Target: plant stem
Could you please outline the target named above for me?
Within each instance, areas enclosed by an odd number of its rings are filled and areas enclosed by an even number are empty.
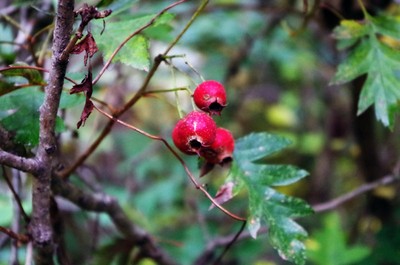
[[[182,0],[172,4],[165,8],[157,14],[146,24],[132,33],[115,49],[108,60],[92,83],[93,83],[94,86],[96,84],[107,69],[116,55],[128,41],[155,23],[156,19],[162,15],[167,11],[176,6],[187,1],[188,0]]]
[[[177,159],[181,163],[189,178],[196,188],[202,191],[209,199],[213,204],[223,212],[232,218],[239,221],[246,221],[246,219],[242,217],[236,215],[232,213],[219,204],[208,192],[203,186],[198,183],[193,175],[184,161],[180,156],[171,146],[165,139],[159,136],[153,135],[146,132],[134,126],[120,120],[116,118],[102,110],[94,106],[95,109],[105,116],[114,121],[124,126],[145,136],[149,138],[154,140],[161,141],[167,148]]]
[[[187,30],[205,7],[209,0],[206,0],[200,5],[182,31],[168,47],[163,54],[159,55],[154,59],[154,63],[152,67],[146,77],[142,85],[135,95],[120,109],[114,113],[113,112],[113,117],[118,118],[134,105],[145,93],[149,83],[161,63],[167,55],[168,53],[180,39]],[[61,178],[66,178],[80,166],[97,148],[103,140],[109,133],[114,125],[115,121],[110,119],[100,134],[87,150],[79,157],[71,167],[64,171],[60,173]],[[160,12],[159,15],[179,4],[186,2],[188,0],[181,0],[169,6]],[[107,67],[105,66],[99,74],[99,76],[95,79],[96,83],[100,77],[102,72],[104,72]],[[112,56],[109,61],[111,64]],[[153,18],[154,19],[158,18],[157,17]]]

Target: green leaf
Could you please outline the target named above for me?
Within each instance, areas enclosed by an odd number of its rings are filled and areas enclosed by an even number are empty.
[[[9,69],[2,71],[0,77],[0,96],[2,96],[9,93],[22,88],[27,85],[31,86],[38,85],[42,86],[46,84],[45,83],[40,72],[34,69],[21,69],[9,68]],[[10,66],[30,66],[24,63],[17,63]]]
[[[330,84],[340,85],[348,82],[368,72],[369,67],[371,62],[371,58],[369,57],[371,48],[369,42],[364,41],[353,50],[348,56],[347,60],[340,64],[337,71],[335,75],[331,81]]]
[[[306,231],[291,218],[303,216],[313,213],[312,208],[305,202],[301,199],[285,195],[275,190],[272,186],[279,186],[293,183],[306,176],[308,172],[289,165],[272,165],[253,163],[255,161],[279,151],[289,145],[290,141],[282,137],[266,133],[254,133],[237,140],[234,155],[234,161],[230,175],[226,180],[234,184],[233,195],[237,194],[241,188],[246,188],[249,196],[249,207],[248,228],[251,235],[255,238],[262,224],[265,223],[268,227],[269,238],[272,245],[283,259],[291,261],[297,264],[305,264],[305,247],[302,241],[307,235]]]
[[[363,85],[358,104],[358,114],[362,113],[371,106],[374,105],[376,118],[386,126],[393,128],[395,118],[394,114],[398,112],[398,102],[400,99],[400,81],[399,77],[400,63],[400,52],[396,49],[389,46],[382,41],[383,37],[393,37],[399,39],[400,33],[400,19],[387,16],[372,17],[368,15],[363,23],[352,21],[343,21],[340,26],[334,30],[334,36],[339,39],[349,38],[354,39],[357,43],[345,61],[340,64],[331,84],[339,85],[350,81],[366,73],[367,77]]]
[[[367,24],[352,20],[343,20],[340,22],[340,26],[336,27],[333,32],[333,36],[337,39],[354,39],[359,38],[368,34],[369,30],[369,25]]]
[[[20,76],[25,78],[28,82],[28,84],[33,85],[45,85],[45,83],[40,72],[38,70],[32,69],[19,69],[11,68],[5,71],[2,71],[2,75],[7,76]],[[26,66],[28,67],[30,65],[23,63],[17,63],[10,66]]]
[[[386,15],[383,15],[375,17],[370,17],[368,18],[374,28],[375,32],[384,35],[389,36],[396,39],[400,39],[400,18],[398,17],[390,16]]]
[[[72,94],[72,95],[65,91],[62,91],[61,96],[59,107],[61,109],[66,109],[71,108],[84,103],[85,102],[85,98],[83,95],[79,94]]]
[[[254,161],[264,157],[272,154],[286,147],[290,144],[289,140],[283,137],[278,136],[266,133],[254,133],[246,136],[242,138],[237,140],[235,146],[235,155],[237,158],[237,160],[243,160],[250,159],[250,161]]]
[[[7,130],[15,133],[14,140],[19,143],[32,147],[36,146],[39,141],[39,108],[43,101],[44,97],[44,92],[37,87],[26,87],[26,88],[18,90],[0,97],[0,111],[7,111],[7,115],[0,118],[0,124]],[[61,118],[57,117],[55,132],[60,132],[64,130],[64,124]]]
[[[324,226],[321,230],[317,230],[311,237],[311,241],[313,242],[314,248],[309,248],[307,252],[309,257],[315,264],[322,265],[350,265],[361,261],[370,254],[370,250],[366,247],[358,245],[352,246],[347,245],[344,231],[341,226],[339,214],[331,213],[326,215],[323,222]]]
[[[94,24],[93,35],[100,50],[103,54],[105,60],[109,59],[115,50],[128,36],[148,23],[153,19],[154,15],[147,15],[142,17],[119,21],[107,21],[105,29],[102,35],[99,35],[103,29],[103,24],[99,21],[95,21]],[[136,35],[126,43],[113,59],[113,62],[120,62],[138,69],[148,71],[150,66],[149,42],[147,38],[142,35]],[[172,20],[173,16],[167,13],[157,19],[150,28],[160,25],[168,23]]]

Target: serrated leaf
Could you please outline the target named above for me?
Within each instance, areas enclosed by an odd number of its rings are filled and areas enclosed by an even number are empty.
[[[331,81],[330,84],[340,85],[348,82],[368,72],[368,68],[370,67],[371,62],[371,58],[369,57],[371,48],[369,42],[364,41],[353,50],[348,56],[347,60],[340,64],[335,75]]]
[[[339,214],[331,213],[324,217],[323,222],[323,228],[315,232],[312,236],[313,240],[318,247],[311,249],[311,248],[307,251],[310,258],[315,264],[334,265],[350,265],[361,261],[369,255],[370,251],[368,248],[359,245],[351,246],[347,245],[344,231],[341,225]]]
[[[288,139],[279,136],[266,133],[254,133],[246,136],[237,140],[235,144],[235,149],[234,156],[237,161],[243,160],[254,161],[264,157],[272,154],[286,147],[291,143]]]
[[[131,34],[148,23],[153,19],[154,15],[148,15],[142,17],[126,20],[114,22],[115,21],[107,21],[105,29],[102,35],[99,34],[103,29],[103,24],[99,21],[94,21],[95,26],[93,30],[93,35],[100,50],[106,60],[108,60],[117,47]],[[113,62],[120,62],[138,69],[148,71],[150,64],[149,43],[147,38],[142,35],[137,35],[126,43],[113,59]],[[167,13],[158,18],[150,28],[169,22],[173,17],[172,15]]]
[[[400,99],[400,81],[399,77],[400,63],[400,52],[392,47],[389,46],[383,41],[385,36],[393,37],[398,39],[400,32],[400,20],[396,18],[387,16],[373,17],[368,15],[364,23],[367,30],[368,28],[368,34],[355,34],[358,43],[345,61],[340,64],[331,84],[342,84],[350,81],[366,73],[367,77],[363,85],[358,103],[358,114],[362,113],[373,104],[377,120],[381,121],[384,125],[392,128],[395,120],[394,115],[397,111],[397,104]],[[339,32],[344,31],[341,25],[337,30]],[[352,23],[355,29],[357,24]]]
[[[380,34],[389,36],[396,39],[400,39],[400,19],[397,17],[390,16],[386,15],[380,15],[382,16],[373,17],[369,17],[369,20],[374,28],[375,28],[375,31],[380,33]]]
[[[251,177],[253,181],[259,183],[263,185],[272,186],[279,186],[288,185],[293,183],[305,177],[308,173],[293,166],[285,165],[264,165],[266,164],[261,165],[252,163],[243,163],[242,168],[247,176]]]
[[[270,165],[254,163],[257,160],[287,147],[290,142],[286,139],[281,137],[266,133],[254,133],[237,140],[236,148],[234,155],[235,159],[232,167],[232,171],[229,177],[229,181],[247,189],[249,197],[249,207],[248,228],[252,237],[256,237],[262,223],[266,223],[268,227],[269,238],[272,245],[278,252],[281,257],[297,264],[304,264],[305,260],[305,247],[302,241],[307,235],[306,231],[291,218],[307,215],[313,212],[312,208],[305,202],[301,199],[285,195],[272,188],[272,186],[278,186],[292,183],[306,176],[308,173],[293,166],[283,165]],[[236,194],[235,187],[233,187],[233,194]]]
[[[336,27],[333,31],[333,36],[337,39],[356,39],[366,35],[369,31],[368,26],[370,25],[353,20],[343,20],[340,22],[340,26]]]

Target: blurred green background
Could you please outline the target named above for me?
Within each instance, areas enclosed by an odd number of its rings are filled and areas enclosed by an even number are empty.
[[[194,69],[206,79],[215,79],[225,84],[229,102],[222,115],[216,118],[218,125],[230,129],[237,138],[252,132],[271,132],[290,138],[293,143],[290,148],[266,161],[270,163],[295,165],[308,171],[311,175],[300,182],[280,189],[283,193],[303,198],[312,205],[318,205],[395,171],[399,155],[399,126],[390,131],[375,120],[374,113],[370,110],[357,118],[355,109],[360,80],[341,86],[330,86],[329,82],[346,53],[337,51],[335,40],[331,36],[333,27],[339,23],[339,18],[331,12],[333,8],[346,18],[358,18],[359,10],[355,1],[330,1],[331,10],[318,0],[319,8],[314,12],[304,12],[304,2],[312,7],[315,1],[214,0],[190,28],[169,55],[180,55],[171,60],[173,66],[162,65],[151,81],[149,90],[153,90],[187,87],[192,90],[202,81]],[[130,218],[148,231],[182,264],[194,264],[212,239],[234,234],[241,226],[215,209],[208,211],[210,202],[190,184],[179,162],[161,145],[118,125],[85,164],[71,179],[74,184],[93,191],[102,191],[117,198]],[[308,257],[307,264],[326,265],[391,265],[400,264],[400,220],[398,184],[375,189],[325,213],[320,213],[298,220],[310,234],[306,242]],[[130,243],[120,237],[106,215],[85,212],[57,197],[65,225],[65,242],[74,264],[126,264],[135,250],[129,247]],[[174,93],[150,94],[139,101],[122,119],[148,132],[162,136],[170,141],[170,132],[179,118]],[[64,114],[64,129],[60,136],[61,150],[66,164],[70,163],[89,146],[107,121],[97,113],[92,114],[83,128],[75,131],[75,125],[79,118],[83,100],[78,98]],[[95,87],[94,96],[116,107],[121,106],[140,87],[146,73],[121,63],[114,63]],[[265,233],[256,240],[248,238],[238,241],[226,255],[223,264],[275,265],[286,264],[270,246]],[[170,24],[157,27],[147,32],[153,57],[160,53],[182,28],[190,17],[200,1],[190,1],[171,10],[175,16]],[[101,1],[100,9],[110,8],[116,11],[110,19],[119,20],[130,17],[157,13],[172,1],[110,1]],[[0,66],[27,59],[23,54],[16,54],[4,43],[15,38],[16,30],[2,19],[0,25]],[[13,222],[13,198],[5,182],[0,179],[0,226],[10,227]],[[202,179],[213,195],[229,172],[225,169],[217,169]],[[363,1],[373,12],[398,12],[398,5],[389,1]],[[79,56],[72,56],[67,76],[80,81],[86,73]],[[18,186],[27,212],[30,208],[30,178],[22,174]],[[240,195],[227,204],[227,208],[238,214],[246,215],[247,197]],[[0,233],[0,264],[8,264],[11,243],[8,237]],[[179,91],[179,101],[184,111],[191,111],[190,96],[184,91]],[[38,11],[28,2],[13,4],[33,17]],[[99,52],[92,58],[93,72],[98,73],[104,63]],[[196,173],[198,160],[194,157],[185,157],[185,161]],[[26,248],[21,246],[20,259],[24,260]],[[354,7],[345,9],[343,2],[352,2]],[[145,260],[141,265],[151,265],[153,261]],[[7,110],[0,107],[0,118]],[[66,81],[66,90],[73,86]],[[77,7],[84,2],[77,0]],[[96,0],[89,4],[99,4]]]

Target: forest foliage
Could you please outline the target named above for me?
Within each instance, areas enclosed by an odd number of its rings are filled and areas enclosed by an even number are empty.
[[[243,264],[266,265],[291,263],[324,265],[369,264],[396,264],[398,255],[398,209],[399,147],[398,135],[400,46],[400,6],[390,1],[377,4],[369,1],[276,1],[272,4],[261,1],[136,1],[110,0],[92,3],[80,1],[75,2],[75,22],[67,45],[58,58],[54,58],[57,3],[18,1],[0,13],[0,162],[1,166],[0,265],[34,259],[36,264],[75,264],[83,260],[85,264]],[[172,146],[171,131],[183,114],[193,111],[192,92],[203,80],[219,80],[226,88],[228,103],[221,115],[214,118],[218,126],[229,128],[236,138],[232,164],[206,168],[207,175],[199,177],[208,165],[201,157],[183,155]],[[47,166],[50,171],[48,212],[55,241],[49,263],[41,261],[47,250],[37,242],[34,218],[38,212],[35,200],[40,201],[34,191],[42,171],[36,168],[42,157],[51,159]],[[54,127],[47,130],[57,144],[51,148],[46,145],[46,116],[41,110],[48,103],[52,76],[66,57],[66,73],[59,91]]]

